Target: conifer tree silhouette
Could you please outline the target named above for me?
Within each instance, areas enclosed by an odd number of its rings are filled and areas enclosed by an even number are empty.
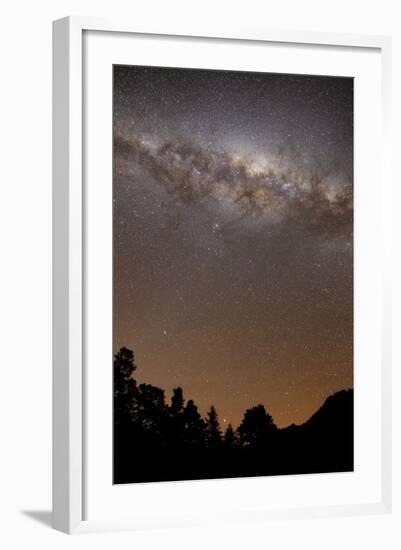
[[[206,438],[206,442],[209,447],[215,447],[221,443],[221,431],[219,423],[218,418],[217,412],[213,404],[207,414],[205,432]]]
[[[231,423],[229,423],[227,427],[226,431],[224,435],[224,442],[226,446],[230,448],[231,447],[235,446],[237,443],[237,436],[233,428]]]
[[[135,363],[135,357],[133,351],[127,348],[123,347],[114,355],[113,372],[114,415],[114,423],[128,422],[132,415],[135,404],[135,395],[137,391],[136,382],[132,376],[137,367]]]
[[[184,404],[183,391],[181,387],[178,387],[173,389],[173,393],[171,401],[170,411],[174,414],[182,412]]]
[[[127,348],[123,347],[114,355],[114,368],[113,372],[114,384],[114,396],[128,393],[135,383],[133,379],[133,374],[137,367],[135,361],[134,352]]]
[[[238,429],[241,443],[246,446],[255,446],[263,444],[267,442],[271,434],[277,429],[271,416],[266,411],[263,405],[259,404],[257,406],[247,409],[244,415],[244,417]]]
[[[187,401],[187,403],[184,409],[184,442],[191,446],[200,446],[204,444],[205,438],[205,429],[204,422],[199,413],[197,407],[192,399]]]

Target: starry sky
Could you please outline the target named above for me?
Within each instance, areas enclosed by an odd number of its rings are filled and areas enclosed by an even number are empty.
[[[262,402],[279,427],[306,421],[335,390],[353,387],[353,82],[351,78],[129,66],[113,66],[113,300],[114,350],[125,345],[136,352],[137,380],[165,388],[168,401],[173,387],[182,386],[185,399],[194,399],[203,416],[213,402],[223,428],[230,422],[237,428],[246,408]]]

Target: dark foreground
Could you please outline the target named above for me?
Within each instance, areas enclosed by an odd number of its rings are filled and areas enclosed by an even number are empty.
[[[132,354],[130,367],[122,370],[125,375],[118,377],[122,364],[115,361],[114,397],[114,483],[119,484],[125,483],[280,475],[353,471],[354,462],[353,441],[353,390],[343,390],[329,397],[318,411],[303,425],[278,429],[262,404],[247,410],[240,426],[235,431],[230,427],[223,434],[220,429],[216,410],[212,407],[206,419],[201,418],[195,405],[191,399],[185,404],[181,388],[175,389],[171,404],[167,405],[164,400],[164,391],[148,384],[137,385],[131,374],[135,367]]]

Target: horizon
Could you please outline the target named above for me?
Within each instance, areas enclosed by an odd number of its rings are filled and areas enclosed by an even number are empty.
[[[171,401],[173,394],[173,390],[179,387],[183,390],[184,404],[193,399],[195,405],[197,406],[201,417],[205,420],[208,412],[212,406],[215,408],[218,416],[220,426],[223,434],[229,425],[231,425],[235,432],[240,424],[247,409],[249,409],[258,405],[263,405],[268,413],[272,416],[274,422],[278,429],[284,429],[293,426],[301,426],[306,422],[317,412],[321,409],[329,398],[343,391],[354,391],[354,387],[346,387],[340,388],[329,394],[323,397],[319,405],[303,420],[296,422],[290,422],[284,425],[277,424],[273,411],[263,402],[258,402],[250,403],[248,407],[245,408],[241,417],[237,424],[234,423],[227,418],[221,417],[218,404],[210,402],[210,404],[203,410],[192,396],[188,396],[183,385],[177,385],[170,388],[160,388],[164,393],[166,404],[167,407],[171,405]],[[140,367],[136,361],[135,349],[124,346],[134,352],[135,362],[138,370],[135,370],[132,377],[138,384],[150,384],[156,387],[160,387],[158,385],[152,383],[147,380],[140,380],[136,375]]]

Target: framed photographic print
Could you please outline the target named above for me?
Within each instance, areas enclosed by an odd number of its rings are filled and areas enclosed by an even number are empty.
[[[390,510],[390,382],[388,252],[390,185],[388,151],[389,38],[268,31],[216,32],[199,29],[146,29],[84,18],[68,18],[54,22],[54,347],[54,527],[69,532],[203,522],[205,506],[217,520],[383,512]]]

